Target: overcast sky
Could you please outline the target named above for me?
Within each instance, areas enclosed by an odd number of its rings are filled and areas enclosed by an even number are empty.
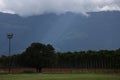
[[[39,14],[50,13],[54,13],[59,14],[67,12],[79,13],[82,14],[87,15],[87,12],[91,12],[108,11],[120,11],[120,0],[0,0],[0,12],[2,12],[13,13],[18,14],[22,16],[41,15]]]

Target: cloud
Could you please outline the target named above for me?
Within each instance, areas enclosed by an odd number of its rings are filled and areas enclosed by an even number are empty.
[[[120,11],[120,0],[0,0],[0,12],[2,12],[13,13],[18,14],[22,16],[41,15],[39,14],[49,13],[53,13],[60,14],[68,12],[70,12],[84,14],[85,14],[86,16],[87,12],[92,12],[107,11]]]

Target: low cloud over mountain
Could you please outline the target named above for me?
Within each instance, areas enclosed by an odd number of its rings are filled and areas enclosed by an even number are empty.
[[[120,0],[0,0],[0,12],[10,13],[17,14],[22,15],[20,16],[25,16],[38,15],[46,13],[54,13],[59,14],[68,12],[77,13],[83,14],[85,15],[89,15],[86,13],[90,12],[94,12],[107,11],[120,11]]]

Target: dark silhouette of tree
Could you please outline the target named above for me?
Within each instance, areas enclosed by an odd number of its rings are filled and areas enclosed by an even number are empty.
[[[3,54],[0,58],[0,67],[8,67],[9,65],[9,60],[8,62],[9,59],[10,58],[4,55]]]
[[[23,66],[30,67],[34,67],[39,71],[42,69],[40,68],[47,67],[51,67],[53,63],[54,59],[54,54],[55,52],[53,47],[51,46],[53,45],[47,44],[49,45],[45,45],[40,43],[32,43],[26,50],[26,51],[21,54],[21,61],[23,62],[21,62]]]

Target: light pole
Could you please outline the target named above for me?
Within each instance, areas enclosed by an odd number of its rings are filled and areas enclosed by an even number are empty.
[[[9,40],[9,74],[11,70],[11,40],[13,37],[13,33],[9,33],[8,32],[7,37]]]

